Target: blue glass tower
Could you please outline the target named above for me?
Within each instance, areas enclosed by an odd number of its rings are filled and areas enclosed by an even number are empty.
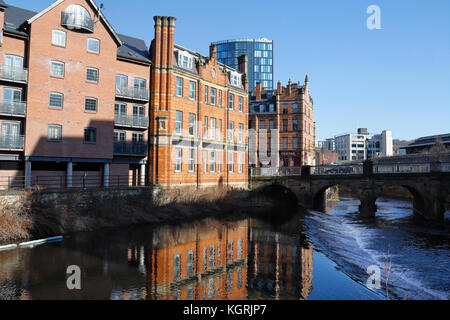
[[[214,42],[211,44],[216,46],[217,50],[217,57],[220,62],[236,69],[238,68],[238,57],[242,55],[248,55],[248,59],[249,91],[255,91],[257,82],[261,82],[263,89],[273,90],[273,41],[265,38],[261,38],[259,39],[239,39]]]

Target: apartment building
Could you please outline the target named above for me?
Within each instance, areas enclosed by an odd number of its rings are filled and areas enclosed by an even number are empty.
[[[151,109],[150,156],[151,166],[150,179],[151,183],[166,186],[174,185],[183,186],[206,186],[225,185],[239,187],[246,187],[248,183],[248,146],[246,134],[248,126],[248,89],[247,72],[248,60],[246,55],[239,57],[239,71],[218,62],[216,47],[212,44],[208,58],[174,43],[175,25],[176,18],[156,16],[155,21],[155,35],[151,47],[151,59],[153,63],[151,75]]]
[[[309,85],[308,76],[306,76],[304,85],[295,84],[290,81],[284,88],[279,81],[277,86],[277,90],[263,90],[261,83],[258,83],[256,91],[251,93],[250,104],[249,128],[254,130],[257,135],[256,142],[256,147],[250,147],[252,153],[256,153],[251,158],[256,160],[251,164],[259,167],[269,165],[279,167],[296,167],[306,165],[314,165],[315,151],[315,133],[314,110],[314,103],[309,91]],[[267,155],[261,145],[263,135],[267,135]],[[278,155],[271,154],[275,147],[278,151]],[[263,158],[266,156],[271,159],[268,164]],[[278,139],[275,138],[274,130],[278,130]]]
[[[2,129],[0,139],[0,185],[5,188],[40,185],[58,187],[98,186],[159,184],[163,185],[204,186],[221,184],[240,187],[247,186],[247,138],[248,106],[247,57],[240,57],[239,71],[218,63],[214,45],[209,58],[174,44],[175,17],[155,17],[155,37],[149,50],[144,40],[117,33],[93,0],[59,0],[40,12],[34,12],[0,2],[1,47],[0,53],[0,124]]]
[[[96,4],[90,0],[59,0],[40,12],[35,12],[1,3],[0,20],[3,35],[0,50],[0,124],[2,128],[0,142],[0,174],[4,183],[7,178],[9,187],[20,186],[23,182],[27,186],[52,183],[62,187],[70,187],[80,185],[82,176],[85,184],[109,186],[111,179],[124,179],[125,184],[144,184],[148,151],[147,142],[149,123],[148,119],[149,105],[150,61],[145,41],[116,33]]]

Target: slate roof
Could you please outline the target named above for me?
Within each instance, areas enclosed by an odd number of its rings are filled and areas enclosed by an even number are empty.
[[[128,58],[129,59],[147,63],[151,63],[149,56],[149,52],[144,40],[143,40],[128,36],[119,34],[118,36],[123,43],[123,45],[118,48],[117,53],[118,57]],[[0,0],[0,7],[2,4],[6,5],[5,16],[5,23],[4,30],[17,35],[28,36],[28,33],[20,26],[39,12],[36,12],[13,6],[4,4],[3,0]]]
[[[437,140],[441,140],[443,144],[450,144],[450,132],[449,134],[439,135],[435,136],[423,137],[416,140],[405,147],[403,148],[410,148],[422,146],[428,146],[435,145]]]

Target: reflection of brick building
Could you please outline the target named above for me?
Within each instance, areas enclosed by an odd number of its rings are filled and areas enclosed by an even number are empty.
[[[153,235],[153,248],[145,254],[147,270],[148,287],[147,291],[149,299],[181,299],[185,300],[238,299],[245,299],[247,295],[245,285],[247,277],[247,237],[248,229],[246,220],[238,223],[221,224],[213,220],[206,220],[201,226],[184,227],[177,231],[172,228],[163,228]],[[139,254],[130,254],[128,259],[134,260],[139,259]]]
[[[309,86],[308,77],[305,78],[305,85],[295,84],[290,81],[286,87],[282,87],[281,82],[278,82],[277,90],[262,90],[261,84],[257,84],[257,90],[251,94],[250,109],[249,128],[257,131],[260,137],[263,130],[267,130],[268,137],[267,146],[268,151],[271,147],[271,136],[270,131],[276,129],[279,131],[279,139],[278,143],[279,157],[279,161],[275,166],[287,167],[291,166],[314,165],[315,149],[315,133],[314,110],[313,100],[309,93]],[[257,157],[257,166],[261,166],[261,156]],[[258,150],[260,141],[258,137]]]
[[[296,299],[307,299],[312,290],[313,250],[311,245],[305,241],[301,241],[296,235],[289,232],[269,232],[262,228],[258,228],[258,222],[251,220],[251,232],[249,246],[249,278],[248,282],[249,292],[249,297],[253,299],[275,299],[279,300]]]

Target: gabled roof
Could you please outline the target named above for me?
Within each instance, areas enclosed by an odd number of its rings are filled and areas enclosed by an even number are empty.
[[[85,0],[88,2],[92,5],[99,16],[105,23],[115,39],[118,42],[119,46],[123,44],[119,37],[115,31],[109,23],[106,18],[100,10],[93,0]],[[54,8],[66,0],[58,0],[48,7],[32,17],[26,21],[28,25],[32,23],[36,20]]]
[[[21,29],[21,25],[28,19],[32,17],[37,14],[36,12],[17,7],[9,5],[6,6],[5,13],[4,30],[11,33],[23,36],[29,36],[25,31]]]
[[[149,56],[149,51],[144,40],[139,39],[132,37],[120,34],[118,34],[123,44],[119,47],[117,51],[117,56],[125,58],[135,60],[147,63],[151,63]]]

